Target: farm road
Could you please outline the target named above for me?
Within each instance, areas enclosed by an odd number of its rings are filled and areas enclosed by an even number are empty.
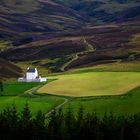
[[[24,94],[27,94],[31,96],[36,96],[36,95],[32,93],[35,93],[40,87],[41,89],[42,85],[38,85],[38,86],[32,88],[24,92]]]
[[[51,110],[45,114],[45,117],[49,117],[54,111],[54,110],[58,110],[63,106],[69,101],[68,99],[64,97],[63,100],[64,98],[64,102],[55,107],[56,108]],[[43,85],[38,85],[40,86],[33,87],[33,88],[28,90],[23,93],[26,94],[27,94],[31,96],[38,96],[32,93],[34,93]],[[46,96],[47,96],[47,95],[46,94]]]
[[[54,111],[59,109],[66,104],[69,100],[67,98],[63,98],[64,100],[65,101],[61,104],[55,107],[56,108],[49,111],[49,112],[45,114],[45,117],[49,117]]]
[[[73,54],[72,59],[63,65],[60,69],[61,71],[65,71],[66,68],[72,63],[78,59],[79,59],[79,56],[82,55],[92,52],[95,52],[96,50],[96,48],[87,41],[85,37],[81,38],[81,40],[82,40],[84,45],[85,45],[87,49],[83,52],[79,52],[75,54]]]

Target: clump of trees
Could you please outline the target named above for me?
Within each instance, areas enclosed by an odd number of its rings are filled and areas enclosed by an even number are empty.
[[[140,138],[140,114],[136,114],[131,116],[123,116],[117,117],[115,116],[111,113],[108,115],[105,114],[103,118],[99,118],[96,114],[96,113],[91,114],[87,114],[85,115],[83,111],[83,108],[80,108],[76,116],[73,114],[71,109],[68,109],[66,113],[65,113],[60,109],[58,112],[54,111],[49,117],[45,118],[45,114],[40,111],[35,115],[37,116],[32,116],[29,108],[28,104],[26,104],[21,112],[18,112],[14,104],[12,106],[5,109],[0,113],[0,139],[3,140],[27,139],[34,140],[81,140],[79,139],[94,140],[139,140]]]

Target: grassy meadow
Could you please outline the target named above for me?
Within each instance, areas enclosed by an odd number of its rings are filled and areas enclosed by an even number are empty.
[[[4,96],[7,95],[8,96],[21,95],[26,91],[36,86],[38,86],[42,84],[43,83],[26,83],[12,82],[7,82],[5,83],[4,84],[4,90],[3,94]]]
[[[0,97],[0,111],[1,111],[7,107],[11,106],[13,103],[19,111],[21,111],[26,103],[28,103],[31,110],[31,113],[34,114],[39,110],[43,111],[45,113],[49,112],[52,109],[56,106],[63,102],[64,101],[63,98],[59,97],[51,96],[47,95],[49,96],[39,96],[31,97],[27,96],[29,97],[12,96],[4,96]]]
[[[45,113],[49,112],[53,108],[65,102],[64,98],[68,99],[68,102],[62,106],[65,112],[70,106],[76,114],[80,106],[83,106],[85,113],[91,113],[94,111],[101,116],[106,112],[113,112],[117,115],[126,114],[132,114],[140,112],[140,72],[93,72],[92,69],[88,69],[84,68],[66,73],[55,74],[49,76],[49,83],[20,83],[12,81],[4,83],[4,91],[0,97],[0,111],[6,107],[12,105],[10,104],[15,104],[18,110],[20,111],[27,101],[31,109],[32,114],[35,114],[38,110],[42,110]]]
[[[140,72],[140,62],[138,61],[134,61],[133,63],[131,62],[120,62],[118,59],[118,62],[113,63],[103,64],[97,65],[93,67],[88,67],[76,69],[71,70],[71,71],[65,73],[74,74],[84,73],[91,72]]]
[[[133,114],[138,113],[140,112],[140,87],[138,87],[130,91],[123,95],[119,96],[110,96],[98,97],[76,98],[72,99],[69,103],[65,105],[63,109],[65,111],[70,107],[75,114],[79,109],[79,108],[81,105],[84,109],[84,113],[91,113],[95,112],[100,116],[104,116],[105,113],[110,113],[110,112],[114,113],[114,114],[119,116],[120,115],[129,115]]]
[[[140,112],[140,73],[138,72],[95,72],[89,71],[85,72],[81,68],[78,74],[78,69],[77,71],[73,71],[72,74],[68,73],[64,73],[63,75],[56,75],[49,78],[58,79],[48,84],[41,87],[38,91],[40,95],[44,93],[49,94],[65,96],[69,99],[69,102],[63,106],[64,111],[65,111],[69,108],[71,108],[74,113],[78,112],[80,105],[84,108],[84,113],[89,113],[96,112],[99,116],[103,116],[105,114],[103,113],[108,113],[112,112],[116,115],[124,115],[128,114],[128,115]]]
[[[140,73],[138,72],[87,72],[89,73],[72,74],[56,76],[51,77],[49,78],[53,78],[58,79],[54,81],[41,87],[37,92],[41,94],[42,93],[52,94],[56,95],[67,96],[76,97],[95,96],[115,95],[119,95],[123,94],[140,85]]]
[[[31,91],[35,93],[34,87],[35,88],[36,88],[43,85],[45,83],[27,83],[9,82],[5,82],[4,85],[4,91],[5,92],[1,93],[0,100],[0,111],[1,111],[5,108],[12,105],[12,104],[16,104],[15,105],[19,111],[22,109],[26,102],[28,102],[29,105],[32,113],[34,114],[39,110],[41,110],[46,113],[50,110],[56,106],[60,104],[64,101],[64,99],[60,97],[52,96],[46,95],[48,96],[42,96],[31,94],[30,93]]]

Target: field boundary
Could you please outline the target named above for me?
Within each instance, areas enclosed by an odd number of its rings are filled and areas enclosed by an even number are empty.
[[[38,96],[32,93],[34,93],[40,88],[44,85],[39,85],[37,86],[32,88],[24,92],[24,94],[27,94],[31,96]]]

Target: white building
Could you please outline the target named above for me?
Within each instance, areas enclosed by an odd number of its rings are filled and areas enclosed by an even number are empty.
[[[34,79],[38,78],[38,73],[37,68],[33,69],[29,68],[27,68],[26,77],[26,79]]]
[[[27,68],[26,76],[24,77],[19,78],[18,81],[19,82],[46,82],[47,80],[47,78],[43,78],[40,76],[38,74],[37,68]]]

